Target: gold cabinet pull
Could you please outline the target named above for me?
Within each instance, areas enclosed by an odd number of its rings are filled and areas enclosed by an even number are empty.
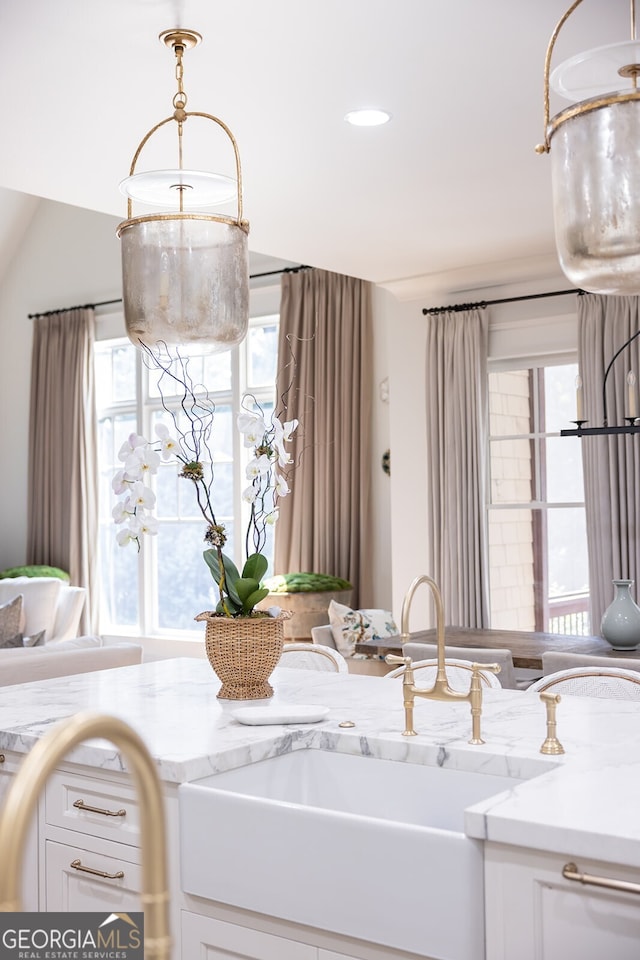
[[[579,872],[576,863],[570,862],[563,867],[562,873],[563,877],[569,880],[576,881],[586,885],[592,885],[629,893],[640,894],[640,884],[635,882],[619,880],[614,878],[596,876]]]
[[[119,810],[115,811],[103,809],[88,805],[80,798],[73,803],[73,807],[82,810],[99,814],[110,817],[122,817],[126,816],[126,811],[123,807]]]
[[[76,859],[70,863],[70,867],[81,872],[85,872],[106,879],[120,879],[124,878],[124,871],[118,871],[115,873],[110,873],[92,868],[86,866],[82,864],[80,859]]]
[[[5,756],[4,754],[0,754],[0,763],[4,763],[5,761]]]

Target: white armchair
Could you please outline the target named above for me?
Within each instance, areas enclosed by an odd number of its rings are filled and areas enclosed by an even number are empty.
[[[0,605],[3,605],[21,594],[23,598],[22,607],[22,633],[26,636],[33,636],[43,630],[45,631],[44,644],[55,643],[76,637],[86,596],[86,588],[71,586],[61,579],[50,577],[18,577],[0,579]]]

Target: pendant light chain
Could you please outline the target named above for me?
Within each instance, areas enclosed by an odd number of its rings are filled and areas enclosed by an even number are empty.
[[[184,90],[183,83],[183,59],[184,48],[183,44],[176,42],[173,47],[176,58],[176,64],[175,73],[178,89],[173,98],[173,105],[175,109],[174,117],[177,122],[178,130],[178,169],[183,170],[183,125],[186,118],[186,114],[187,96]],[[179,199],[179,211],[184,213],[184,184],[177,184]]]

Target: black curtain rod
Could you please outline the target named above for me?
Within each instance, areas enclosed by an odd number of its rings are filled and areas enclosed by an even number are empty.
[[[483,309],[491,305],[533,300],[543,298],[567,295],[571,294],[582,295],[587,291],[577,288],[566,290],[556,291],[491,300],[437,307],[425,308],[422,311],[423,315],[436,315],[448,312],[460,312],[473,309]]]
[[[122,303],[122,298],[115,299],[64,308],[37,313],[28,314],[28,319],[33,319],[43,317],[47,317],[59,313],[79,309],[87,309],[96,308],[119,303]],[[289,267],[250,275],[250,280],[271,276],[280,275],[284,273],[295,273],[305,269],[310,269],[307,265],[302,264],[295,267]]]

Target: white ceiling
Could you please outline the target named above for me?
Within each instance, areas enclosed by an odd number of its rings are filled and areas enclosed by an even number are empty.
[[[0,76],[4,93],[0,187],[124,217],[127,209],[118,187],[145,132],[170,113],[175,84],[173,54],[157,40],[159,32],[179,25],[201,32],[204,43],[184,56],[188,110],[210,112],[225,121],[237,138],[243,167],[245,213],[251,224],[250,248],[259,254],[312,265],[382,283],[427,275],[436,289],[462,290],[555,270],[549,158],[536,155],[533,148],[542,138],[542,70],[548,38],[569,0],[0,0]],[[566,23],[557,45],[554,64],[577,51],[628,38],[628,0],[587,0]],[[347,110],[372,104],[390,111],[393,121],[382,127],[365,129],[349,127],[342,119]],[[215,137],[205,146],[216,167],[231,166],[230,146]],[[203,132],[201,120],[187,122],[184,141],[200,142]],[[567,104],[552,101],[552,114]]]

